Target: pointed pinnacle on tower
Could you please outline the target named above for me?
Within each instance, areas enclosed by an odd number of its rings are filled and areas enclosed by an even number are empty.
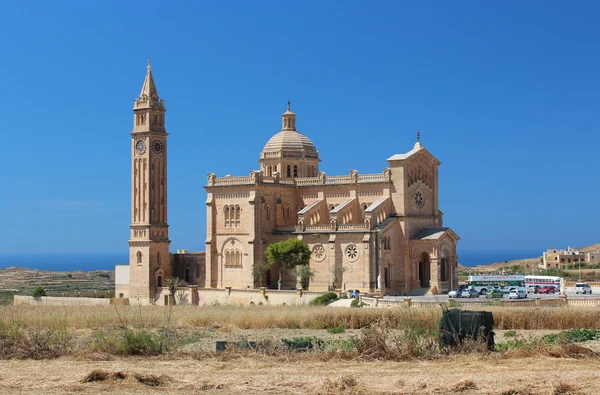
[[[149,98],[153,101],[158,101],[159,97],[153,77],[151,69],[152,69],[150,59],[148,59],[147,73],[144,81],[142,89],[140,95],[140,99],[144,101],[144,98]]]

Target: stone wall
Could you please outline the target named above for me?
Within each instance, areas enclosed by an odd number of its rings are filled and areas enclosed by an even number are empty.
[[[173,276],[185,281],[189,284],[205,285],[206,270],[205,253],[203,252],[195,252],[193,253],[179,253],[171,254],[171,262],[173,270]],[[187,273],[185,272],[187,267]]]
[[[111,299],[105,298],[70,297],[43,297],[35,298],[30,296],[14,295],[14,305],[89,305],[94,305],[107,306],[111,304]]]
[[[307,292],[281,290],[283,291],[260,289],[221,289],[189,287],[180,289],[176,296],[178,305],[182,299],[183,304],[190,304],[202,306],[219,304],[226,305],[248,305],[252,304],[259,305],[304,305],[309,304],[312,300],[327,292],[319,292],[305,291]],[[169,290],[163,287],[159,292],[156,298],[155,305],[166,305],[170,299]]]

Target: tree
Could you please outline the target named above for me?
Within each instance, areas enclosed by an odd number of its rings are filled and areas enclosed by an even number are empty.
[[[300,265],[308,266],[310,259],[311,252],[308,246],[298,239],[295,238],[291,238],[280,242],[269,245],[266,250],[266,256],[268,264],[272,266],[276,265],[279,273],[278,286],[280,290],[283,276],[286,271],[291,270]]]
[[[169,290],[171,297],[171,304],[174,305],[176,304],[176,294],[181,282],[178,277],[171,277],[167,279],[166,279],[165,283],[167,287]]]
[[[31,294],[34,298],[38,298],[43,296],[47,296],[46,292],[42,286],[38,284]]]
[[[300,279],[301,286],[303,290],[308,290],[310,281],[314,278],[315,274],[308,265],[299,265],[292,269],[292,274]]]
[[[267,262],[264,262],[260,261],[258,262],[254,262],[253,266],[252,267],[252,273],[255,285],[256,287],[257,285],[258,284],[262,284],[262,281],[263,277],[268,269],[269,269],[271,265]]]

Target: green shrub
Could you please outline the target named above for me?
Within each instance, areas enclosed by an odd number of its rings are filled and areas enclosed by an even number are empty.
[[[338,298],[337,294],[334,292],[331,292],[324,294],[316,298],[312,301],[311,300],[310,305],[317,306],[324,306],[331,302],[332,301],[339,299]]]
[[[350,307],[355,308],[361,308],[366,305],[365,304],[365,303],[360,302],[359,299],[353,299],[351,303]]]
[[[134,331],[135,330],[126,329],[123,334],[122,352],[127,355],[158,355],[167,351],[167,347],[164,336],[160,334],[153,334],[144,330]]]
[[[495,343],[494,348],[495,351],[500,352],[504,352],[513,349],[521,349],[525,347],[526,346],[531,347],[537,343],[534,342],[528,343],[523,340],[521,340],[511,341],[513,340],[502,343]]]
[[[340,324],[340,326],[329,328],[328,327],[327,332],[333,334],[338,334],[346,332],[344,326],[341,326]]]
[[[38,285],[33,291],[30,295],[34,297],[37,298],[44,296],[47,296],[46,292],[42,286]]]
[[[600,339],[600,329],[574,329],[555,334],[547,335],[543,337],[544,342],[548,344],[561,343],[570,343],[583,342],[592,340],[596,340]]]
[[[504,336],[507,337],[515,337],[517,333],[515,330],[507,330],[509,331],[505,331]]]

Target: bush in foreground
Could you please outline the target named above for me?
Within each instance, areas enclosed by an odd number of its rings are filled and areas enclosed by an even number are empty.
[[[334,292],[331,292],[324,294],[316,298],[312,301],[311,300],[310,305],[317,306],[324,306],[331,302],[332,301],[339,299],[338,298],[337,294]]]

